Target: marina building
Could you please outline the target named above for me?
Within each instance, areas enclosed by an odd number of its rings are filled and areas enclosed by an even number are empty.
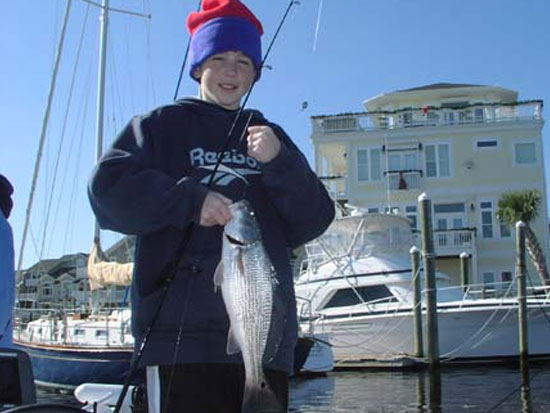
[[[314,146],[316,172],[324,180],[338,202],[361,208],[371,213],[394,212],[408,217],[414,229],[418,227],[417,197],[424,192],[431,198],[437,269],[460,281],[460,253],[468,253],[472,284],[502,282],[503,289],[512,279],[515,269],[515,230],[499,220],[496,214],[498,199],[507,191],[533,189],[540,191],[542,201],[538,217],[531,225],[546,255],[548,251],[547,201],[542,132],[542,100],[518,100],[518,92],[500,87],[464,84],[438,83],[379,95],[363,102],[364,112],[313,116],[311,141]],[[538,284],[539,278],[530,262],[528,269],[532,281]]]
[[[41,260],[27,269],[21,271],[17,276],[17,307],[24,310],[31,310],[37,307],[44,309],[75,308],[85,308],[89,306],[91,299],[105,307],[119,307],[130,299],[125,287],[119,286],[112,286],[108,288],[94,291],[93,296],[90,290],[87,267],[89,254],[78,253],[65,255],[59,258]],[[124,263],[131,261],[136,237],[127,237],[121,239],[105,252],[108,260]]]

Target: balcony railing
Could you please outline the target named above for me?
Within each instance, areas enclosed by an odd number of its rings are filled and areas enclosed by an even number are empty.
[[[389,171],[383,173],[387,177],[390,190],[401,190],[416,189],[420,188],[423,174],[422,170],[401,170],[397,171]]]
[[[475,233],[475,229],[469,228],[462,229],[440,230],[434,230],[434,243],[436,250],[442,251],[460,249],[471,249],[474,247]]]
[[[490,123],[526,120],[542,120],[542,101],[537,100],[512,104],[497,104],[475,105],[458,108],[431,107],[408,109],[402,109],[394,111],[382,111],[330,116],[320,116],[312,118],[314,132],[326,133],[348,131],[364,131],[386,129],[396,129],[412,127],[423,127]]]
[[[456,256],[463,252],[472,252],[476,247],[475,242],[476,228],[460,228],[462,229],[439,230],[433,230],[433,239],[435,250],[437,256]],[[420,232],[415,230],[414,235],[414,243],[417,247],[421,246]]]

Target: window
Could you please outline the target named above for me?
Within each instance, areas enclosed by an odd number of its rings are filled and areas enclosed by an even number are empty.
[[[408,125],[412,124],[413,119],[413,115],[412,112],[405,112],[399,115],[401,121],[404,125]]]
[[[482,237],[488,239],[493,238],[493,215],[492,202],[480,202],[481,217]]]
[[[95,333],[95,337],[107,337],[107,330],[102,330],[102,329],[100,330],[96,330]]]
[[[405,216],[411,220],[411,228],[414,229],[418,229],[417,212],[417,206],[406,206],[405,209]]]
[[[425,145],[425,157],[426,177],[446,177],[450,176],[450,153],[449,144],[438,144],[436,145]]]
[[[475,108],[474,111],[474,118],[476,122],[481,122],[483,121],[484,113],[483,108]]]
[[[514,148],[515,156],[514,154],[515,163],[520,165],[525,164],[529,164],[536,163],[537,159],[536,154],[535,142],[530,142],[528,143],[515,143]]]
[[[434,207],[434,213],[464,213],[465,211],[465,207],[463,203],[450,203],[446,204],[435,204]]]
[[[372,213],[378,213],[379,211],[379,209],[377,208],[368,208],[367,211],[367,213],[371,214]]]
[[[336,292],[324,307],[327,308],[342,307],[360,304],[363,302],[367,302],[377,300],[381,300],[387,298],[389,302],[393,302],[397,301],[396,299],[390,291],[385,285],[375,285],[375,286],[341,289]]]
[[[501,274],[501,279],[504,284],[505,287],[507,288],[512,281],[513,277],[513,275],[511,271],[502,271]]]
[[[495,282],[495,276],[494,272],[483,272],[483,284],[486,286],[492,286]]]
[[[499,220],[499,224],[500,236],[502,238],[510,238],[511,236],[511,230],[509,225],[505,221]]]
[[[357,150],[357,173],[358,181],[379,181],[381,178],[381,149],[375,148],[371,149],[361,149]]]

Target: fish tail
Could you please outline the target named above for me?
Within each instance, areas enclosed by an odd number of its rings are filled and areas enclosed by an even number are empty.
[[[269,387],[264,378],[259,385],[256,383],[246,381],[243,397],[243,401],[241,413],[281,413],[286,412],[281,403],[273,391]]]

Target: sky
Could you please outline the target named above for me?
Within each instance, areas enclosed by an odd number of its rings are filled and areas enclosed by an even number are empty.
[[[463,83],[498,86],[518,91],[520,100],[540,99],[550,102],[550,0],[300,0],[292,9],[273,47],[260,81],[253,90],[248,106],[260,109],[268,119],[282,125],[312,163],[311,116],[363,111],[362,101],[380,94],[440,82]],[[26,268],[42,258],[55,258],[67,253],[88,252],[93,237],[93,217],[86,195],[86,183],[95,162],[95,122],[96,80],[99,32],[99,9],[84,0],[72,0],[45,144],[22,268]],[[31,184],[61,30],[68,0],[18,0],[1,2],[3,22],[0,26],[0,122],[1,128],[0,171],[15,185],[14,208],[10,220],[14,232],[16,257],[19,253]],[[110,0],[111,7],[152,15],[147,18],[112,12],[109,19],[105,129],[104,138],[107,145],[134,114],[143,113],[173,100],[188,38],[185,23],[187,14],[197,8],[198,0]],[[243,0],[256,14],[264,25],[263,45],[266,50],[288,5],[289,0]],[[197,95],[197,85],[185,72],[178,96]],[[543,133],[545,163],[549,165],[548,128],[545,124]],[[118,240],[118,234],[101,233],[106,246]]]

